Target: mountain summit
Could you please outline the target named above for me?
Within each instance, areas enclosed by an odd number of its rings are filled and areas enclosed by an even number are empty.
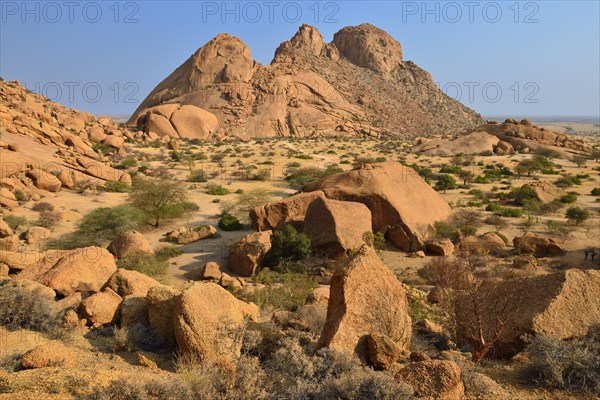
[[[221,139],[235,138],[244,139],[280,136],[304,137],[318,135],[355,135],[410,137],[443,133],[456,133],[483,123],[481,116],[441,92],[429,74],[410,61],[403,61],[401,44],[384,31],[370,24],[344,28],[335,34],[332,43],[326,43],[318,29],[303,24],[294,37],[279,46],[270,65],[261,65],[252,59],[250,50],[240,38],[226,34],[220,34],[198,50],[149,94],[127,123],[148,132],[182,138]]]

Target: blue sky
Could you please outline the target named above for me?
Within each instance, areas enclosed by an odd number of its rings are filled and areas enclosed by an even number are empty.
[[[20,80],[30,89],[43,93],[67,106],[99,114],[112,115],[130,114],[150,91],[198,48],[219,33],[228,32],[241,37],[251,49],[253,57],[261,63],[269,63],[278,44],[292,37],[302,22],[317,26],[327,41],[331,41],[334,33],[345,26],[369,22],[387,31],[403,45],[404,60],[411,60],[429,72],[442,89],[468,106],[485,115],[566,115],[597,116],[600,112],[600,1],[479,2],[475,1],[440,2],[404,1],[258,1],[254,2],[214,1],[123,1],[69,2],[64,1],[26,2],[1,0],[0,5],[0,76],[7,80]]]

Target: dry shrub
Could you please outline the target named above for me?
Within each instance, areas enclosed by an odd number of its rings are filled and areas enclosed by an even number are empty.
[[[55,207],[51,204],[47,202],[38,202],[33,205],[32,209],[33,211],[42,212],[53,212]]]
[[[190,390],[182,380],[174,376],[168,377],[163,377],[155,376],[150,380],[145,381],[138,379],[133,379],[119,378],[114,380],[106,387],[97,387],[94,391],[83,398],[87,400],[147,400],[166,399],[189,400],[196,399],[192,395]]]
[[[583,392],[596,395],[600,394],[600,325],[590,329],[586,337],[568,341],[561,341],[548,336],[540,335],[529,338],[529,344],[525,352],[531,360],[531,364],[524,372],[525,376],[543,386],[560,389]]]
[[[7,279],[5,280],[0,280],[0,325],[10,330],[27,329],[41,332],[49,334],[56,334],[62,328],[62,323],[59,317],[53,310],[53,304],[46,299],[39,291],[25,289],[21,286],[11,285],[11,280]]]
[[[243,399],[267,399],[269,391],[269,381],[257,358],[242,355],[235,363],[229,362],[203,362],[192,356],[184,356],[179,358],[176,363],[177,371],[182,379],[190,389],[194,399],[212,399],[216,400]]]
[[[391,375],[385,372],[377,372],[362,365],[358,359],[351,355],[339,353],[325,348],[312,356],[296,341],[292,339],[285,339],[278,350],[264,364],[270,378],[273,382],[273,398],[300,399],[391,399],[408,399],[413,397],[413,391],[411,387],[394,379]]]
[[[53,228],[57,223],[61,222],[62,218],[61,213],[48,211],[41,212],[39,217],[35,224],[37,226],[49,229]]]

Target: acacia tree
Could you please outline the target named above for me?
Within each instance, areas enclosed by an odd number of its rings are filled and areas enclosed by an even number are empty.
[[[190,209],[186,192],[181,183],[173,180],[159,179],[149,179],[139,178],[134,180],[129,199],[130,204],[144,212],[148,219],[154,227],[158,228],[162,220],[180,217],[185,211]]]

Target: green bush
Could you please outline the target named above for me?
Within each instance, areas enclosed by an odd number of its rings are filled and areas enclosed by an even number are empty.
[[[253,175],[251,179],[257,181],[266,181],[270,179],[271,177],[271,170],[268,168],[261,168]]]
[[[500,209],[496,211],[496,215],[499,215],[504,217],[519,218],[523,216],[523,214],[522,210],[512,208],[504,207],[500,207]]]
[[[133,157],[126,157],[121,161],[121,165],[126,168],[130,168],[136,165],[137,165],[138,161]]]
[[[261,309],[266,311],[283,310],[294,310],[306,304],[307,299],[317,285],[315,277],[308,277],[304,274],[288,272],[280,273],[272,272],[267,281],[263,275],[263,282],[276,283],[282,284],[282,286],[277,285],[274,287],[267,286],[265,289],[256,291],[242,298],[246,301],[250,301],[258,305]]]
[[[227,212],[221,214],[220,219],[218,223],[219,228],[225,231],[236,231],[241,230],[244,228],[243,224],[239,221],[237,217]]]
[[[105,191],[107,192],[111,192],[124,193],[129,191],[130,187],[127,183],[115,181],[107,181],[105,185]]]
[[[444,194],[448,189],[452,189],[456,188],[456,182],[454,178],[450,175],[445,174],[441,174],[436,177],[437,180],[434,187],[436,191],[444,191]]]
[[[217,195],[221,196],[222,195],[226,195],[230,194],[230,191],[226,188],[221,185],[213,184],[209,184],[206,189],[206,193],[210,195]]]
[[[27,225],[28,221],[26,217],[22,216],[18,216],[13,214],[2,217],[4,221],[13,231],[17,231],[19,227],[23,227]]]
[[[186,190],[183,188],[180,182],[164,179],[155,179],[137,178],[133,180],[133,185],[128,200],[131,205],[142,211],[147,222],[158,228],[163,220],[179,218],[186,212],[194,211],[198,209],[197,205],[189,202]]]
[[[529,185],[524,185],[519,188],[515,188],[509,193],[507,197],[513,200],[514,204],[521,206],[525,205],[527,200],[538,200],[537,194],[535,192]]]
[[[168,263],[163,259],[149,253],[143,252],[138,252],[116,261],[118,267],[129,270],[133,270],[152,277],[164,275],[168,267]]]
[[[440,173],[453,174],[459,174],[462,170],[463,169],[459,166],[455,165],[445,165],[440,169]]]
[[[571,187],[575,185],[581,185],[582,183],[581,178],[575,176],[569,175],[567,175],[555,181],[555,185],[561,188],[566,188]]]
[[[60,238],[51,240],[47,244],[49,248],[60,249],[71,249],[92,246],[103,246],[118,235],[127,231],[139,228],[145,222],[145,216],[140,210],[134,207],[126,205],[122,205],[110,208],[98,208],[85,215],[78,224],[75,231]]]
[[[285,178],[289,183],[290,187],[297,190],[301,190],[304,185],[324,178],[331,175],[344,171],[336,165],[331,164],[324,169],[314,167],[296,168],[290,168]]]
[[[287,224],[283,230],[276,231],[273,233],[272,246],[268,253],[265,256],[265,264],[271,267],[275,267],[279,265],[282,260],[301,260],[307,257],[311,252],[311,245],[310,240],[306,234],[298,232],[292,225]]]
[[[184,153],[180,151],[171,151],[170,154],[171,159],[176,162],[181,162],[184,158]]]
[[[203,183],[208,181],[206,173],[203,169],[195,169],[190,172],[190,173],[187,179],[188,182],[196,182]]]
[[[591,195],[596,196],[600,196],[600,188],[594,188],[593,190],[592,188]]]
[[[589,218],[589,211],[585,209],[575,206],[573,206],[568,208],[566,212],[566,218],[575,222],[577,225],[583,222]]]
[[[578,197],[576,193],[569,193],[565,195],[561,197],[560,197],[559,201],[564,204],[567,203],[575,203]]]
[[[168,260],[168,259],[176,257],[182,254],[183,254],[183,250],[181,246],[171,245],[170,246],[166,246],[161,248],[157,250],[155,254],[157,258],[164,260]]]
[[[94,143],[93,149],[95,152],[104,156],[105,156],[112,152],[113,150],[109,145],[99,142],[95,144]]]

